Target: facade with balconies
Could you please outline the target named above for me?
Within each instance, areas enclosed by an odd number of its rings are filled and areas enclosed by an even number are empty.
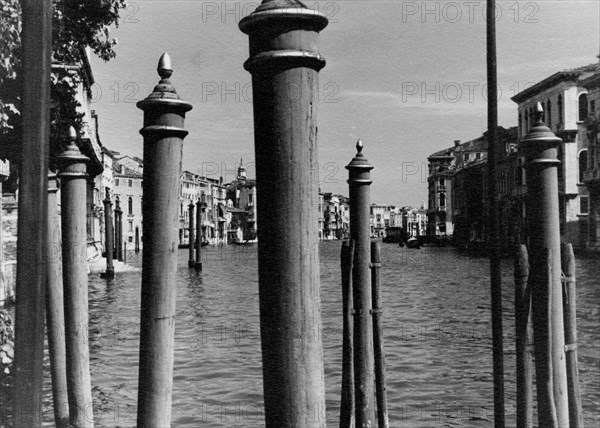
[[[453,178],[456,167],[456,158],[453,152],[460,146],[460,140],[456,140],[453,147],[436,152],[428,157],[428,167],[429,171],[428,182],[427,236],[435,238],[446,237],[453,234],[452,202]]]

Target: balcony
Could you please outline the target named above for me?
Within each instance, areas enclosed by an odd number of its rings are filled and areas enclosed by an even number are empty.
[[[592,181],[594,181],[600,179],[600,169],[595,168],[597,169],[589,170],[584,172],[583,181],[586,183]]]

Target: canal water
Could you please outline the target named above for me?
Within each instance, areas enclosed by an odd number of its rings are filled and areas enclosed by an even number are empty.
[[[493,393],[488,259],[469,257],[451,248],[426,247],[420,250],[401,248],[392,244],[382,244],[382,284],[388,396],[390,427],[489,427],[493,425]],[[199,274],[187,268],[188,250],[180,250],[177,289],[176,341],[172,419],[172,427],[264,427],[258,300],[257,261],[256,246],[204,247],[204,271]],[[141,276],[139,272],[119,273],[113,282],[90,276],[90,351],[96,427],[134,427],[136,419],[137,373],[139,343],[139,308]],[[580,378],[586,426],[599,426],[600,415],[600,265],[593,260],[581,260],[577,262]],[[339,259],[341,241],[320,242],[324,357],[327,409],[320,412],[330,426],[338,426],[341,376],[341,292]],[[515,426],[515,369],[512,264],[508,259],[503,264],[505,373],[507,426]],[[130,253],[127,262],[140,265],[141,257]],[[52,415],[50,410],[44,413],[50,427]],[[44,396],[47,405],[51,399],[49,388]]]

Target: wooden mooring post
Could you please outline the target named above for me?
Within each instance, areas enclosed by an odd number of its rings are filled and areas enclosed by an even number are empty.
[[[200,198],[196,201],[196,219],[195,254],[195,262],[194,267],[196,271],[202,271],[202,209],[202,202]]]
[[[533,428],[533,363],[532,359],[533,339],[531,307],[531,287],[528,282],[529,274],[529,263],[526,245],[519,245],[515,254],[514,267],[515,293],[515,327],[516,349],[516,408],[517,428]]]
[[[385,357],[383,335],[381,283],[381,265],[380,244],[377,242],[371,242],[372,302],[374,356],[375,362],[375,385],[377,405],[377,419],[379,428],[389,428],[386,385],[385,374]]]
[[[114,212],[115,218],[115,246],[116,252],[115,256],[118,261],[123,261],[123,248],[122,244],[123,240],[122,227],[122,210],[120,204],[120,199],[117,195],[115,202],[115,208]]]
[[[67,427],[69,422],[68,394],[66,367],[65,329],[62,257],[62,245],[58,207],[57,193],[59,188],[56,173],[50,172],[48,176],[48,239],[46,309],[48,348],[49,352],[53,402],[55,424],[57,428]]]
[[[180,99],[169,79],[172,73],[170,58],[165,52],[159,60],[158,70],[161,80],[147,98],[137,103],[137,107],[144,111],[144,126],[140,131],[144,138],[144,166],[143,179],[145,192],[142,204],[144,246],[143,244],[139,374],[137,427],[142,428],[167,427],[171,426],[172,375],[173,371],[176,290],[178,209],[177,198],[181,173],[183,138],[189,133],[184,128],[185,113],[191,109],[192,105]]]
[[[570,428],[583,428],[583,416],[582,405],[579,386],[578,363],[577,338],[576,307],[577,299],[575,269],[575,257],[571,243],[561,245],[561,255],[562,269],[564,276],[563,299],[564,311],[565,341],[569,409],[569,416]]]
[[[374,402],[374,370],[373,325],[371,315],[372,306],[370,260],[370,185],[372,181],[370,177],[370,171],[374,168],[362,154],[363,146],[360,140],[356,143],[357,154],[346,167],[349,171],[350,223],[350,232],[355,245],[355,251],[352,275],[352,282],[354,313],[354,348],[355,418],[357,428],[375,427]]]
[[[195,248],[194,231],[195,231],[194,224],[194,211],[195,205],[193,201],[191,201],[188,207],[189,219],[189,251],[188,268],[194,268],[195,264],[195,251],[194,253]]]
[[[502,285],[500,243],[499,197],[498,186],[498,161],[503,149],[499,141],[498,136],[497,62],[496,53],[496,0],[487,0],[486,9],[487,83],[487,114],[488,129],[487,133],[488,147],[488,158],[487,162],[488,174],[488,240],[490,267],[490,285],[491,307],[493,379],[494,391],[494,428],[505,428],[504,359],[502,313]]]
[[[321,428],[326,426],[324,373],[320,295],[319,243],[317,231],[318,179],[316,109],[317,105],[318,72],[326,63],[318,51],[319,32],[329,23],[325,16],[294,0],[266,0],[251,14],[240,21],[240,30],[249,35],[250,57],[243,65],[252,75],[257,185],[258,266],[265,419],[267,428]]]
[[[106,193],[104,201],[105,225],[105,237],[106,259],[106,265],[107,263],[106,271],[103,276],[105,278],[110,279],[114,278],[113,252],[114,250],[114,235],[112,213],[112,202],[110,198],[110,191],[107,187],[104,193]]]
[[[45,264],[47,253],[47,199],[48,185],[47,181],[50,128],[50,89],[52,38],[52,1],[22,0],[22,30],[21,36],[22,58],[22,106],[21,113],[23,122],[19,169],[17,272],[16,288],[14,368],[15,372],[14,421],[16,428],[36,428],[42,426],[42,400],[45,292],[47,272]]]
[[[342,380],[340,410],[340,428],[354,428],[355,424],[354,372],[353,356],[354,352],[353,347],[353,317],[352,313],[353,309],[352,296],[352,271],[354,255],[354,245],[353,241],[349,240],[343,242],[341,250],[341,273],[343,310],[342,365]]]
[[[540,426],[552,427],[555,422],[559,427],[568,427],[569,421],[563,312],[561,275],[558,185],[557,167],[560,163],[557,157],[557,147],[562,141],[543,123],[543,108],[538,102],[536,112],[537,116],[535,124],[521,141],[520,148],[526,157],[527,188],[526,210],[528,222],[530,273],[529,279],[532,288],[533,302],[533,323],[536,353],[536,383],[538,387],[538,411],[540,419]],[[552,385],[556,419],[553,420],[547,400],[539,391],[545,391],[549,383]],[[548,368],[549,372],[545,371],[546,355],[537,352],[544,352],[550,347],[551,361]],[[540,363],[544,367],[544,371],[538,373]],[[547,380],[548,372],[553,377]],[[552,257],[548,261],[547,253]],[[553,268],[548,270],[549,263]]]
[[[61,212],[63,269],[67,378],[70,424],[78,428],[94,427],[92,407],[91,380],[89,367],[88,308],[88,285],[86,252],[87,246],[86,219],[87,165],[90,159],[83,155],[75,143],[77,136],[75,129],[70,127],[70,144],[58,158],[60,170],[58,175],[61,180]]]

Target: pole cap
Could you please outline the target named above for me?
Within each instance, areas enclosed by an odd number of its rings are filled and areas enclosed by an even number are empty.
[[[77,136],[77,132],[72,125],[69,129],[69,143],[65,149],[57,158],[57,162],[60,166],[60,171],[58,175],[61,178],[65,178],[69,177],[73,178],[80,177],[87,177],[86,166],[90,159],[86,156],[82,154],[79,148],[76,144]]]
[[[537,144],[544,146],[555,146],[562,142],[563,140],[555,135],[545,124],[543,121],[544,117],[544,111],[542,105],[538,102],[536,106],[535,115],[536,124],[529,131],[525,137],[521,140],[520,145],[525,148]]]
[[[345,168],[349,170],[356,169],[366,170],[370,170],[374,168],[364,156],[362,152],[364,146],[363,145],[362,140],[359,139],[356,144],[357,152],[355,156],[351,161]]]

